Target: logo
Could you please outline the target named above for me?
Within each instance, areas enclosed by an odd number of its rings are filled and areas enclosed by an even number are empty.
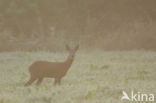
[[[123,96],[121,97],[121,101],[125,100],[132,101],[136,101],[140,102],[145,101],[153,102],[154,100],[154,94],[150,93],[152,94],[148,94],[139,92],[135,93],[132,91],[131,90],[131,95],[129,95],[124,91],[122,91]]]

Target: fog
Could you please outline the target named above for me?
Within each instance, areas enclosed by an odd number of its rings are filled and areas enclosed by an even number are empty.
[[[0,0],[0,51],[5,51],[28,50],[28,51],[35,50],[39,50],[43,49],[52,51],[59,50],[64,50],[64,45],[65,43],[73,45],[80,44],[82,49],[90,49],[113,50],[156,50],[156,28],[155,30],[156,24],[156,0],[119,0],[121,1],[113,0],[64,0],[45,0],[47,1],[39,0],[32,1],[30,0],[21,0],[23,1],[15,0]]]

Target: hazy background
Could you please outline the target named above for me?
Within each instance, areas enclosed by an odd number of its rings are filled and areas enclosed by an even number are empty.
[[[133,91],[139,94],[156,94],[156,51],[156,0],[0,0],[0,103],[121,103],[122,91],[124,91],[129,94]],[[68,54],[68,52],[64,52],[66,43],[74,47],[79,43],[80,46],[73,63],[66,76],[62,80],[60,86],[53,86],[54,79],[49,78],[45,78],[40,86],[36,86],[35,83],[26,88],[24,85],[29,79],[30,75],[28,69],[33,62],[40,60],[52,62],[60,62],[65,61]],[[127,103],[127,101],[123,101],[123,103]],[[132,103],[138,103],[138,101],[134,102]]]
[[[134,50],[139,49],[152,50],[156,50],[156,0],[0,0],[0,51],[28,50],[37,50],[44,49],[52,51],[59,50],[64,50],[64,43],[75,44],[79,43],[81,45],[81,49],[89,48],[93,49],[112,50]]]

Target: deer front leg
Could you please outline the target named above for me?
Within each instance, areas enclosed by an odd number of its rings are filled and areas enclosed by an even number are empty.
[[[55,78],[54,83],[54,85],[56,85],[58,80],[59,79]]]
[[[54,85],[59,84],[60,86],[61,80],[60,78],[59,78],[55,78]]]

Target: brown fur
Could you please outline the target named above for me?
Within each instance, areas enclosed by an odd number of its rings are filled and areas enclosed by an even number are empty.
[[[78,50],[79,46],[80,45],[76,46],[77,47],[73,49],[69,49],[71,48],[67,45],[66,44],[66,48],[69,52],[69,55],[66,61],[62,62],[55,62],[41,61],[37,61],[35,62],[29,67],[30,77],[29,81],[25,84],[25,86],[29,86],[31,84],[36,80],[39,80],[37,81],[37,85],[38,85],[42,82],[43,78],[47,77],[54,78],[55,80],[54,84],[57,85],[55,84],[60,84],[61,82],[62,77],[64,77],[71,66],[74,59],[75,52]]]

